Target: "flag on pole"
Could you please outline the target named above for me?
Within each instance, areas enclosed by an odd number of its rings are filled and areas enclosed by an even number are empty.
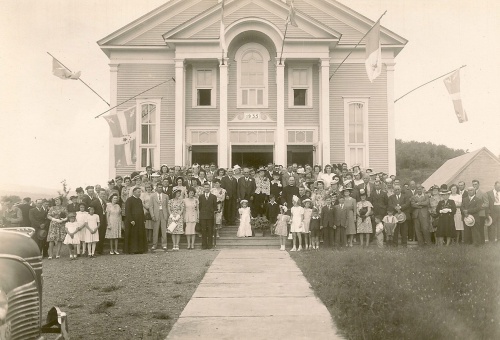
[[[222,0],[221,5],[221,11],[220,30],[220,41],[221,49],[224,51],[228,50],[227,49],[225,38],[225,33],[224,16],[224,12],[225,2],[226,1]]]
[[[65,80],[68,79],[76,80],[80,79],[81,71],[76,72],[72,72],[70,71],[66,68],[54,58],[53,59],[53,73],[55,76]]]
[[[380,29],[380,22],[377,22],[373,27],[366,37],[366,56],[365,65],[368,77],[371,82],[372,82],[380,75],[382,66],[381,59]]]
[[[130,108],[112,115],[104,116],[109,125],[113,139],[115,155],[115,166],[118,167],[135,164],[137,158],[136,151],[136,107],[134,106]]]
[[[458,69],[449,76],[444,79],[444,83],[452,99],[456,115],[458,119],[459,123],[467,122],[468,118],[466,113],[462,105],[460,85],[460,69]]]
[[[295,27],[298,27],[298,25],[295,20],[296,14],[294,6],[294,0],[291,0],[290,2],[289,13],[287,17],[286,22],[287,25],[290,24]]]

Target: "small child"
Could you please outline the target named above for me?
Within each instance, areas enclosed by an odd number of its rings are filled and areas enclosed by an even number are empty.
[[[76,222],[76,215],[73,211],[68,214],[69,221],[65,224],[66,236],[63,243],[68,245],[69,249],[70,257],[70,261],[77,258],[75,247],[75,245],[79,246],[80,242],[79,231],[80,227],[80,223]]]
[[[269,198],[269,201],[266,206],[266,217],[272,227],[276,223],[278,216],[280,213],[280,206],[277,204],[275,195],[271,194]],[[271,234],[275,234],[272,232],[271,230]]]
[[[223,211],[222,213],[223,206],[222,208],[223,202],[218,200],[217,203],[217,209],[215,212],[215,221],[216,237],[218,238],[220,237],[219,232],[222,228],[222,217]]]
[[[76,220],[79,224],[79,230],[78,235],[79,233],[80,244],[77,245],[77,256],[81,255],[85,255],[85,246],[86,248],[85,238],[87,227],[87,219],[89,214],[86,210],[86,206],[84,203],[80,203],[79,206],[79,210],[76,214]]]
[[[375,225],[376,223],[375,231],[375,235],[377,240],[377,244],[378,248],[382,248],[384,247],[383,243],[383,239],[384,223],[383,225],[381,216],[375,216]]]
[[[388,210],[388,215],[385,216],[382,221],[384,224],[384,228],[386,235],[388,244],[391,245],[393,244],[393,238],[394,230],[396,226],[397,222],[397,218],[393,215],[394,211],[392,210]]]
[[[277,219],[275,225],[275,234],[280,236],[280,250],[283,251],[285,250],[285,247],[288,236],[288,225],[290,218],[290,216],[286,214],[287,210],[287,206],[280,206],[280,213],[277,217]]]
[[[320,219],[319,212],[317,208],[313,208],[310,222],[309,227],[311,234],[311,248],[317,250],[319,250],[319,245],[320,223]]]
[[[304,207],[304,216],[303,223],[304,229],[302,233],[304,236],[305,250],[313,249],[312,248],[312,244],[310,244],[310,240],[309,236],[310,232],[310,224],[312,213],[312,201],[308,198],[303,201]]]
[[[300,204],[300,200],[295,194],[292,199],[293,205],[291,209],[291,217],[290,221],[291,227],[290,229],[292,233],[293,241],[293,248],[289,251],[301,251],[302,249],[301,241],[302,241],[301,233],[303,232],[304,228],[303,224],[304,220],[304,208]]]
[[[88,251],[88,255],[90,258],[94,258],[96,244],[99,240],[99,235],[98,230],[100,222],[99,216],[96,214],[94,214],[94,207],[90,206],[89,209],[89,214],[87,218],[87,225],[85,237],[85,242],[87,243]]]
[[[251,218],[250,206],[249,208],[248,205],[248,201],[246,200],[241,200],[240,205],[241,203],[241,208],[238,209],[239,214],[240,218],[240,224],[237,233],[237,237],[251,237],[252,235],[252,230],[250,222]]]

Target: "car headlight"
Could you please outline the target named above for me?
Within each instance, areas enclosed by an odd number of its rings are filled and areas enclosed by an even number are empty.
[[[8,308],[8,303],[7,296],[4,291],[0,289],[0,323],[3,323],[6,319]]]

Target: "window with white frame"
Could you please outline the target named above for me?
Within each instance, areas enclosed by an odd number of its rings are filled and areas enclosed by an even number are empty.
[[[312,107],[312,67],[297,67],[291,66],[288,70],[288,80],[289,84],[288,89],[289,107]]]
[[[368,161],[368,101],[367,97],[362,99],[344,99],[345,121],[346,158],[346,162],[351,165],[358,164],[362,167],[369,166]]]
[[[258,108],[267,107],[268,103],[267,99],[268,95],[268,62],[270,59],[268,51],[262,45],[255,43],[250,43],[242,46],[237,52],[235,57],[237,64],[238,107]]]
[[[216,107],[216,76],[215,69],[211,68],[193,68],[193,107]]]
[[[136,163],[137,168],[142,169],[149,165],[150,165],[154,168],[159,168],[159,151],[160,147],[159,142],[159,131],[160,123],[159,119],[160,107],[160,100],[147,101],[139,102],[137,103],[140,114],[138,117],[139,123],[139,136],[137,136],[138,144],[138,156],[139,162]]]

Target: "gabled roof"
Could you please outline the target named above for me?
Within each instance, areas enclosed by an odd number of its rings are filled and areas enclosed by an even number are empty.
[[[217,39],[219,35],[218,24],[220,17],[221,3],[217,0],[167,0],[165,4],[150,12],[97,42],[103,50],[115,47],[137,46],[160,47],[165,47],[164,38],[171,39]],[[325,39],[340,40],[339,45],[355,45],[375,22],[335,0],[294,0],[299,26],[297,28],[289,25],[287,35],[291,39],[308,39],[318,37]],[[256,16],[267,15],[280,30],[284,31],[284,23],[289,8],[287,4],[280,0],[226,0],[226,13],[225,22],[226,28],[239,17],[252,16],[250,12],[255,11]],[[408,41],[393,32],[381,26],[381,42],[383,47],[396,47],[396,55]],[[207,21],[194,25],[201,20]],[[244,6],[246,11],[239,11]],[[203,29],[198,28],[203,25]]]
[[[485,147],[474,151],[448,160],[427,179],[422,185],[426,188],[428,188],[435,184],[439,186],[439,185],[444,184],[448,184],[455,178],[475,160],[480,154],[485,153],[491,157],[495,161],[500,165],[500,160],[490,151]]]

